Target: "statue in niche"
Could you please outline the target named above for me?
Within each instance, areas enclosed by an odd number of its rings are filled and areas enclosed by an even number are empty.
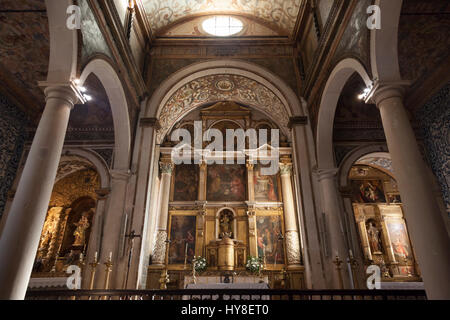
[[[76,228],[73,234],[75,238],[75,240],[73,244],[73,246],[84,246],[86,241],[85,236],[86,238],[86,232],[90,225],[88,217],[88,212],[85,212],[80,219],[79,222],[73,224],[77,227]]]
[[[226,237],[230,238],[234,238],[233,225],[234,216],[233,213],[229,210],[225,210],[221,212],[219,219],[219,238],[222,239]]]
[[[367,232],[371,249],[373,253],[382,253],[382,247],[380,235],[380,232],[373,221],[369,221],[367,225]]]

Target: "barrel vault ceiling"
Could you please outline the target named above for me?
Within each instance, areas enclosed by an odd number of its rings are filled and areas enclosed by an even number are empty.
[[[294,30],[296,22],[303,0],[161,0],[157,1],[153,0],[142,0],[145,10],[153,32],[156,33],[180,21],[183,21],[191,17],[203,16],[217,14],[232,14],[244,16],[254,19],[270,27],[280,30],[280,33],[288,34],[292,34]]]

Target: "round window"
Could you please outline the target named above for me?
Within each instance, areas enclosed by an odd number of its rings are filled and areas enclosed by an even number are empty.
[[[203,22],[202,26],[204,30],[211,35],[223,37],[230,36],[234,35],[242,31],[243,27],[243,24],[241,20],[228,16],[216,16],[207,19]]]

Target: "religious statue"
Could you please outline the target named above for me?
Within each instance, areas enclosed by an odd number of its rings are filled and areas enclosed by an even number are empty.
[[[226,237],[231,238],[233,237],[233,224],[232,226],[233,219],[233,215],[231,211],[226,210],[221,214],[219,222],[219,237],[222,238]]]
[[[73,224],[77,227],[76,228],[73,234],[75,238],[75,240],[73,244],[73,246],[84,246],[86,241],[85,236],[86,238],[86,232],[90,225],[88,218],[86,213],[84,213],[79,221],[79,222]]]
[[[373,253],[380,253],[382,252],[382,248],[380,236],[380,232],[373,222],[369,222],[368,224],[367,231],[371,249]]]

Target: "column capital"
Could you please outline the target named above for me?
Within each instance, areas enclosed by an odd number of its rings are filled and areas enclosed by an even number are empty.
[[[293,167],[292,163],[280,163],[280,174],[283,176],[287,175],[290,176],[292,175],[292,169]]]
[[[57,83],[41,81],[38,83],[39,87],[43,88],[45,96],[47,101],[50,99],[56,99],[65,100],[69,104],[72,109],[75,104],[79,103],[83,104],[87,102],[83,94],[75,83],[71,82],[61,83]]]
[[[334,168],[322,169],[317,168],[314,172],[317,177],[318,177],[319,181],[325,180],[328,179],[336,179],[339,169],[338,168]]]
[[[376,81],[373,86],[365,101],[367,103],[374,103],[378,106],[383,101],[390,98],[398,98],[403,99],[407,88],[411,85],[411,81],[400,81],[384,82]]]
[[[162,161],[161,160],[160,165],[161,174],[166,174],[171,175],[173,171],[174,168],[174,164],[172,162],[166,161]]]

